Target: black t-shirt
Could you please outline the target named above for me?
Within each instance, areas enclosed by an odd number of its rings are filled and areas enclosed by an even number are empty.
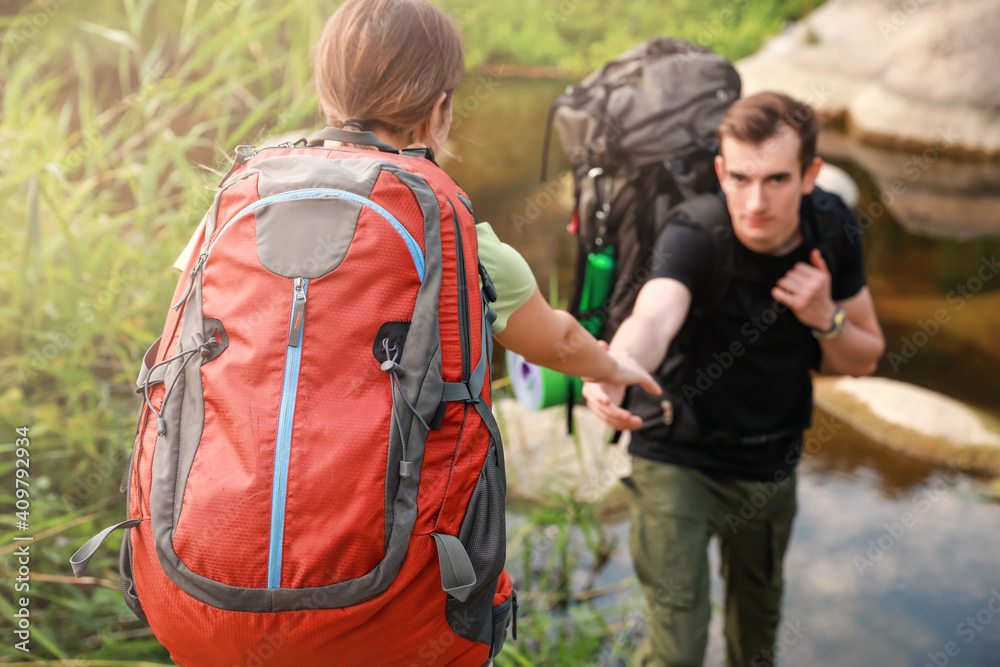
[[[692,323],[689,355],[682,373],[682,393],[697,417],[706,439],[700,442],[654,441],[640,430],[633,433],[629,452],[638,456],[697,468],[703,471],[748,479],[771,479],[777,471],[789,472],[796,466],[801,448],[802,430],[810,426],[812,410],[812,387],[809,369],[819,369],[821,348],[808,327],[800,323],[790,309],[771,298],[771,287],[798,262],[808,263],[811,250],[817,247],[818,232],[809,207],[804,204],[801,212],[802,244],[783,256],[754,253],[734,238],[734,276],[716,304],[707,304],[709,285],[716,267],[714,242],[702,228],[679,224],[668,225],[657,241],[652,277],[674,278],[687,286],[692,295],[692,310],[704,309],[704,317]],[[836,302],[856,295],[866,284],[861,245],[853,216],[849,225],[839,224],[846,240],[831,245],[842,249],[833,264],[831,295]]]

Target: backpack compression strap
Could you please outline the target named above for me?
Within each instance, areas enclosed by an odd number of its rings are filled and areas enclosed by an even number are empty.
[[[400,150],[391,145],[381,141],[374,132],[368,131],[357,132],[333,127],[327,127],[316,135],[314,139],[309,142],[308,146],[322,145],[323,142],[327,140],[351,144],[372,146],[382,151],[397,154],[403,154]]]

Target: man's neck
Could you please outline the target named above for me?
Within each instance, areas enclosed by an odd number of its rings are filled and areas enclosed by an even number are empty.
[[[787,254],[796,248],[802,243],[804,238],[802,231],[801,220],[799,220],[792,235],[782,244],[778,248],[762,254],[767,254],[777,256],[782,256]]]

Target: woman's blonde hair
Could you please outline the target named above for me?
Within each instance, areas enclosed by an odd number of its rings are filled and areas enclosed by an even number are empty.
[[[351,129],[372,130],[378,125],[410,142],[417,128],[430,117],[435,103],[443,91],[448,95],[448,103],[464,72],[463,40],[457,28],[445,14],[426,0],[348,0],[330,17],[314,50],[315,83],[319,96],[321,111],[329,125]]]

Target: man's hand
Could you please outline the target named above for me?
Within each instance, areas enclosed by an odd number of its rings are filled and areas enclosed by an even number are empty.
[[[622,385],[603,383],[585,382],[582,392],[589,408],[604,421],[617,430],[630,430],[640,428],[642,420],[619,406],[623,400],[625,389]]]
[[[626,385],[638,384],[649,393],[661,394],[662,390],[649,373],[636,361],[628,355],[619,351],[611,351],[606,341],[599,341],[600,345],[617,361],[617,368],[609,382],[599,383],[590,378],[584,378],[585,382],[582,392],[590,409],[602,419],[617,430],[630,430],[640,427],[642,422],[640,418],[619,407],[623,399]]]
[[[819,249],[813,249],[810,255],[810,265],[800,261],[777,282],[771,293],[775,300],[789,307],[801,323],[814,329],[825,331],[831,327],[836,307],[831,295],[831,275]]]
[[[619,362],[619,369],[610,375],[614,383],[585,382],[583,391],[588,407],[604,421],[617,430],[633,430],[642,426],[642,419],[619,407],[624,395],[626,381],[636,382],[650,393],[659,394],[663,391],[650,381],[639,380],[637,375],[628,375],[636,370],[655,369],[662,362],[671,342],[681,327],[690,309],[691,295],[686,285],[674,279],[654,278],[645,283],[638,295],[632,313],[620,326],[614,337],[612,354]],[[634,363],[632,371],[627,367]]]

